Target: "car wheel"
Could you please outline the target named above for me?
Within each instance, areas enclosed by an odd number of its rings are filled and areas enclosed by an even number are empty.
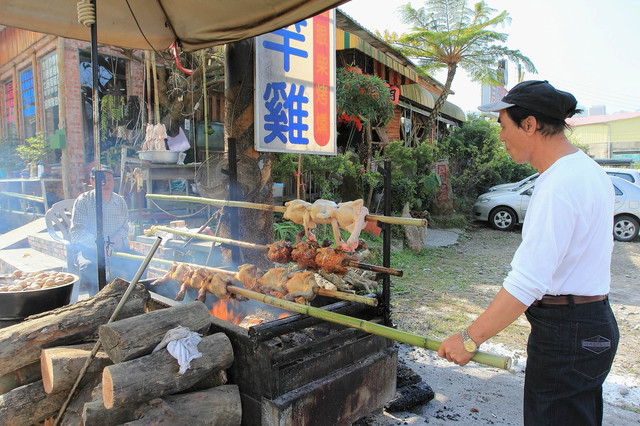
[[[508,207],[498,207],[491,211],[489,217],[489,221],[491,225],[494,229],[508,231],[513,230],[516,225],[517,221],[517,217],[514,210]]]
[[[630,216],[625,215],[621,215],[614,219],[614,226],[613,231],[614,237],[617,241],[628,242],[634,240],[638,236],[639,228],[639,224],[637,220]]]

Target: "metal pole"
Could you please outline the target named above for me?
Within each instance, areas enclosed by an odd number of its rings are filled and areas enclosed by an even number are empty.
[[[98,286],[100,290],[106,285],[105,256],[104,248],[102,196],[102,186],[104,182],[104,176],[100,166],[100,151],[99,104],[100,100],[98,91],[99,77],[98,52],[97,45],[97,0],[90,0],[96,11],[95,21],[91,26],[91,44],[92,90],[93,122],[94,152],[94,165],[96,173],[94,178],[96,205],[96,246],[97,278]]]
[[[387,159],[384,162],[384,216],[391,216],[391,200],[392,196],[391,179],[391,161]],[[383,276],[383,295],[384,317],[384,324],[387,326],[392,326],[390,315],[390,277],[388,273]],[[389,223],[382,223],[383,235],[383,267],[390,268],[391,226]]]

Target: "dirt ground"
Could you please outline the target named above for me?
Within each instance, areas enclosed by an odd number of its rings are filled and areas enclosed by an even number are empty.
[[[481,347],[483,351],[512,357],[515,362],[511,372],[471,363],[464,367],[458,367],[440,358],[433,352],[399,343],[399,358],[421,376],[433,389],[436,395],[433,400],[408,412],[393,413],[385,412],[370,416],[365,420],[368,425],[430,424],[437,425],[453,422],[466,425],[490,424],[497,425],[522,425],[522,390],[526,360],[525,352],[528,323],[524,316]],[[433,318],[452,316],[452,310],[461,316],[460,324],[468,323],[489,304],[510,269],[510,261],[521,240],[520,231],[499,232],[482,225],[475,225],[462,233],[456,244],[433,254],[461,265],[459,270],[445,264],[442,269],[452,270],[459,282],[470,280],[473,284],[456,286],[427,291],[411,291],[396,298],[392,313],[394,322],[400,329],[423,330],[422,335],[437,328]],[[610,299],[620,328],[621,340],[612,370],[605,383],[603,393],[605,401],[604,425],[640,424],[640,290],[640,240],[629,243],[615,242],[613,255]],[[425,267],[423,279],[427,282],[437,271]],[[446,323],[444,329],[452,329],[452,323]]]

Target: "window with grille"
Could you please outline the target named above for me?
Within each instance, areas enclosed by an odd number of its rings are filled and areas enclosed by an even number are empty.
[[[5,114],[6,132],[5,136],[10,137],[17,135],[16,134],[15,103],[14,92],[13,87],[13,83],[14,82],[10,81],[4,84],[4,92]]]
[[[30,68],[24,71],[20,74],[20,78],[22,97],[22,111],[24,122],[24,137],[29,138],[34,137],[36,133],[35,99],[34,83],[33,78],[33,70]]]
[[[58,111],[59,107],[58,90],[58,62],[57,53],[54,52],[42,59],[41,64],[42,93],[43,99],[43,105],[45,125],[44,127],[46,134],[52,134],[58,127],[59,120]]]

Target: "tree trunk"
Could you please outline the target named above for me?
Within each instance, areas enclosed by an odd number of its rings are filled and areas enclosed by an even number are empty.
[[[180,325],[198,333],[204,333],[209,329],[211,315],[203,302],[195,301],[189,303],[177,305],[171,308],[161,309],[137,316],[128,318],[99,326],[99,334],[103,349],[109,356],[114,364],[137,358],[150,354],[157,344],[161,342],[166,332]]]
[[[176,393],[189,388],[207,376],[219,370],[228,368],[233,363],[233,351],[229,339],[221,332],[210,336],[204,337],[198,346],[198,350],[202,353],[202,357],[193,360],[189,369],[182,375],[178,374],[178,363],[167,350],[161,350],[153,354],[122,363],[109,366],[104,369],[102,381],[104,406],[108,409],[122,405],[146,401],[159,397]]]
[[[61,421],[61,426],[83,426],[82,416],[84,405],[92,400],[92,393],[95,388],[100,385],[100,375],[95,374],[85,384],[80,387],[67,407]],[[58,417],[59,409],[55,416]],[[65,390],[64,394],[68,396],[68,394]]]
[[[225,132],[228,151],[234,148],[238,158],[244,156],[254,159],[260,169],[261,181],[254,183],[258,188],[254,195],[245,200],[256,203],[272,204],[273,197],[271,173],[272,157],[271,153],[260,153],[254,150],[254,95],[254,39],[249,39],[228,44],[226,48],[225,92]],[[238,225],[234,227],[232,218],[234,209],[226,209],[221,225],[220,236],[267,245],[273,241],[273,212],[249,209],[237,209]],[[268,267],[266,256],[255,249],[243,251],[244,258],[243,263],[251,263],[261,267]],[[239,261],[238,256],[233,257],[233,251],[241,248],[227,249],[223,248],[222,253],[225,264],[231,264],[234,260]]]
[[[442,108],[445,103],[450,92],[451,86],[456,73],[457,64],[451,64],[448,66],[448,70],[446,82],[441,94],[436,101],[433,109],[430,116],[428,118],[425,126],[429,132],[429,139],[433,141],[435,137],[434,132],[434,127],[437,122],[437,118]]]
[[[91,350],[64,347],[55,347],[42,350],[41,361],[42,380],[45,392],[49,394],[70,390],[73,386],[80,372],[91,352]],[[87,375],[100,375],[105,366],[113,364],[105,352],[98,352],[92,361],[87,371]]]
[[[42,349],[55,346],[72,345],[87,340],[96,339],[99,325],[107,323],[129,284],[121,278],[117,278],[96,295],[88,299],[29,318],[23,322],[0,330],[0,361],[0,377],[38,361]],[[139,315],[145,312],[147,303],[150,299],[150,293],[141,285],[137,285],[129,297],[118,317],[123,318]]]

